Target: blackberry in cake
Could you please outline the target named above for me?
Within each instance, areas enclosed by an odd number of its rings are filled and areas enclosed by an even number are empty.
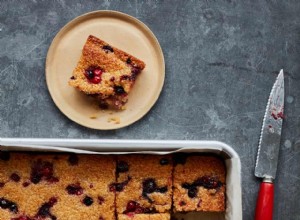
[[[128,95],[132,88],[135,82],[137,77],[145,67],[145,63],[133,56],[113,46],[94,36],[90,35],[87,40],[83,48],[81,57],[76,67],[73,72],[73,74],[69,81],[69,84],[84,93],[95,98],[98,102],[101,108],[124,109],[124,106],[128,100]]]
[[[105,219],[115,219],[115,197],[114,193],[109,191],[109,185],[115,181],[115,161],[113,157],[107,156],[85,155],[50,154],[44,155],[17,153],[12,153],[4,160],[0,158],[0,220],[34,220],[43,219],[48,220],[71,219],[75,220],[88,219],[94,220]]]
[[[226,175],[224,162],[220,158],[212,156],[187,156],[183,154],[175,155],[175,166],[173,176],[173,186],[174,184],[173,200],[174,212],[199,211],[205,211],[218,212],[225,211],[225,177]]]
[[[128,155],[124,156],[118,156],[117,161],[117,181],[116,186],[111,189],[116,192],[116,205],[117,213],[121,215],[133,216],[137,219],[141,219],[140,215],[147,216],[151,219],[156,219],[153,214],[160,213],[164,213],[168,214],[170,212],[172,201],[172,160],[170,156],[137,155]]]

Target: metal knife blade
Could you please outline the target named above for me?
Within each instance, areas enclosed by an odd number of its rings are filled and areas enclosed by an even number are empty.
[[[255,176],[262,178],[268,178],[275,179],[276,175],[278,159],[280,144],[282,125],[283,120],[284,116],[283,114],[284,106],[284,75],[283,70],[281,70],[274,84],[269,97],[263,121],[259,143],[256,163],[255,170]]]

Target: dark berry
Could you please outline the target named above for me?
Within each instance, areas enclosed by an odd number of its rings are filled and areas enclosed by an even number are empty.
[[[4,182],[0,182],[0,188],[4,187],[5,185],[5,183]]]
[[[114,52],[113,48],[112,47],[108,45],[105,45],[101,48],[107,52],[110,51],[110,52]]]
[[[80,185],[79,183],[75,184],[71,184],[66,187],[66,189],[68,193],[68,194],[73,195],[79,195],[83,194],[83,189]]]
[[[19,175],[15,173],[12,173],[10,177],[11,180],[15,182],[19,182],[20,180],[21,179]]]
[[[105,200],[104,199],[102,196],[98,196],[98,202],[101,206],[103,204]]]
[[[26,181],[27,182],[23,182],[22,186],[23,184],[23,187],[28,187],[30,184],[30,182]]]
[[[168,190],[167,186],[159,188],[158,189],[157,187],[156,192],[162,193],[166,193]]]
[[[84,200],[83,198],[83,203],[87,206],[91,206],[93,203],[93,199],[91,197],[87,196],[85,196]]]
[[[196,187],[190,187],[192,188],[188,189],[188,195],[190,198],[194,198],[198,195],[197,194],[198,191]]]
[[[18,208],[16,204],[11,204],[9,208],[10,211],[14,213],[17,213],[18,212]]]
[[[127,172],[129,169],[128,163],[127,163],[124,161],[118,161],[117,164],[117,173]]]
[[[183,183],[182,186],[184,189],[188,189],[192,186],[191,185],[187,183]]]
[[[69,78],[72,80],[75,80],[75,77],[73,76]]]
[[[115,80],[115,77],[111,77],[110,80],[112,82],[116,81]]]
[[[115,86],[114,89],[115,93],[119,95],[126,94],[126,93],[123,87],[121,86]]]
[[[101,216],[100,215],[99,220],[103,220],[105,219]]]
[[[91,79],[93,79],[95,75],[93,70],[91,69],[87,69],[85,72],[86,77],[90,80]]]
[[[50,210],[57,202],[57,198],[53,197],[49,199],[49,201],[43,204],[42,205],[39,209],[38,212],[35,217],[38,219],[42,218],[46,218],[48,217],[52,220],[56,220],[57,218],[53,215],[51,214]]]
[[[127,58],[126,63],[129,64],[133,61],[129,58]]]
[[[182,164],[183,166],[186,162],[186,160],[188,155],[183,153],[177,153],[179,154],[175,154],[173,158],[175,165]]]
[[[14,213],[18,213],[18,208],[17,204],[11,201],[4,198],[0,198],[0,208],[4,209],[8,209],[10,211]]]
[[[10,159],[10,153],[6,151],[0,151],[0,160],[7,161]]]
[[[73,166],[78,165],[78,160],[79,162],[78,156],[75,154],[71,154],[68,159],[69,164]]]
[[[149,193],[153,193],[156,189],[157,186],[155,180],[152,178],[150,178],[143,181],[143,192],[147,194]]]
[[[160,164],[163,165],[168,165],[169,164],[169,160],[167,158],[163,158],[160,160]]]
[[[119,192],[123,191],[123,190],[128,183],[131,179],[131,178],[132,177],[128,176],[127,180],[124,181],[120,183],[113,183],[109,185],[109,190],[112,192]]]

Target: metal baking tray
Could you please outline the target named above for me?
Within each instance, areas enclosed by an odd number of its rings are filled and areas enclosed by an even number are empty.
[[[20,138],[0,138],[0,150],[19,151],[40,151],[63,152],[69,152],[91,154],[126,154],[130,153],[157,154],[169,154],[177,152],[201,152],[217,154],[223,158],[225,162],[227,170],[226,183],[226,209],[225,213],[215,213],[193,212],[175,215],[178,219],[193,220],[203,219],[210,220],[242,220],[242,209],[241,186],[241,168],[240,159],[237,153],[228,145],[224,143],[216,141],[195,141],[153,140],[117,140],[95,139],[42,139]]]

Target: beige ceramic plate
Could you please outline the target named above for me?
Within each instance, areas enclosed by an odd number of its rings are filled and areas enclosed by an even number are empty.
[[[114,11],[97,11],[85,14],[74,19],[61,29],[54,39],[48,51],[46,63],[46,77],[48,88],[53,99],[58,108],[70,119],[86,127],[103,130],[115,129],[127,126],[142,118],[151,108],[157,100],[162,89],[165,75],[165,66],[163,54],[160,46],[156,38],[149,28],[140,21],[126,14]],[[134,87],[129,95],[129,100],[126,106],[126,110],[121,111],[101,110],[92,103],[92,100],[68,85],[68,81],[79,59],[84,44],[87,38],[91,34],[100,38],[114,46],[123,50],[142,60],[146,63],[146,67],[138,77]]]

